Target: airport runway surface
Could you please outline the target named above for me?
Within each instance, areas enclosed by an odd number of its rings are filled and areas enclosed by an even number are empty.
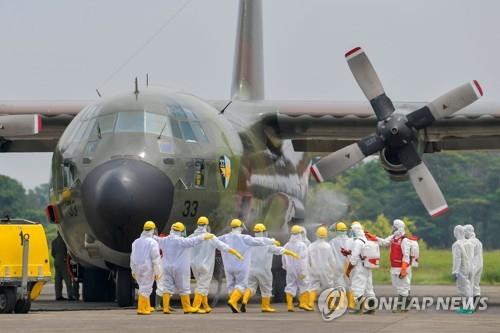
[[[95,333],[112,332],[116,333],[157,332],[180,332],[227,333],[258,331],[286,333],[297,332],[305,333],[320,332],[416,332],[500,332],[500,286],[485,286],[482,293],[490,298],[488,310],[470,315],[462,315],[449,311],[428,310],[424,312],[411,311],[407,313],[393,313],[389,311],[380,311],[373,315],[361,315],[347,314],[330,322],[324,322],[318,312],[306,312],[297,309],[296,313],[288,313],[284,304],[272,305],[280,312],[271,314],[260,313],[259,297],[254,297],[247,313],[232,314],[227,306],[221,305],[215,308],[213,313],[205,315],[183,315],[178,301],[173,302],[176,312],[170,315],[164,315],[160,311],[148,316],[137,316],[135,308],[118,309],[114,303],[91,303],[63,301],[55,302],[53,284],[49,284],[44,289],[40,299],[33,303],[32,312],[25,315],[16,314],[0,315],[0,333],[24,333],[30,332],[53,333],[66,332],[77,333],[84,332]],[[455,294],[455,286],[414,286],[413,291],[416,296],[450,296]],[[393,295],[392,286],[380,285],[376,287],[378,295]]]
[[[447,312],[415,312],[394,314],[384,311],[371,315],[361,315],[347,314],[331,322],[324,322],[318,312],[310,312],[298,311],[294,313],[287,313],[284,304],[275,305],[279,313],[265,314],[258,311],[258,304],[253,304],[246,314],[232,314],[227,307],[217,307],[212,314],[202,315],[184,315],[178,310],[175,314],[165,315],[160,312],[147,316],[138,316],[134,309],[107,310],[93,311],[89,310],[60,312],[58,311],[34,312],[24,315],[0,315],[0,332],[17,333],[31,332],[48,333],[69,332],[73,333],[86,332],[91,333],[114,332],[118,333],[155,332],[201,332],[205,333],[240,332],[264,332],[268,333],[299,332],[305,333],[320,332],[472,332],[499,332],[500,322],[500,307],[493,307],[484,312],[468,315],[463,315]]]

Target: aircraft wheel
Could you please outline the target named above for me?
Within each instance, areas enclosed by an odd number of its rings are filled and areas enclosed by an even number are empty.
[[[83,301],[88,302],[113,302],[115,299],[115,290],[114,281],[110,277],[110,272],[99,268],[93,268],[85,267],[83,271],[82,295]]]
[[[19,300],[15,303],[14,312],[17,313],[22,313],[20,314],[28,313],[31,307],[31,301],[29,298],[25,300]]]
[[[0,287],[0,313],[11,313],[14,309],[16,302],[16,295],[15,288],[11,287]]]
[[[119,267],[117,270],[116,287],[116,295],[118,306],[123,307],[128,307],[133,305],[135,296],[135,289],[132,278],[131,271],[127,269]]]

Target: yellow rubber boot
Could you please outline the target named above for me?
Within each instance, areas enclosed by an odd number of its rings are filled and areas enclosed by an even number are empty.
[[[199,294],[200,293],[195,293],[192,306],[196,311],[196,312],[201,314],[205,314],[206,312],[205,310],[200,308],[203,299],[203,295]]]
[[[185,295],[180,295],[182,307],[185,314],[194,313],[198,311],[192,307],[190,301],[190,295],[189,294]]]
[[[213,309],[209,306],[208,301],[208,297],[209,296],[205,295],[202,300],[202,304],[206,313],[210,313],[212,310]]]
[[[240,310],[242,312],[246,312],[246,305],[247,305],[250,298],[251,298],[252,294],[250,289],[246,289],[245,294],[244,292],[242,302]]]
[[[347,297],[348,305],[347,303],[348,309],[353,310],[356,308],[356,303],[352,292],[351,291],[347,291]]]
[[[142,315],[147,315],[151,314],[149,303],[149,297],[144,296],[140,294],[139,293],[137,314]]]
[[[154,313],[155,312],[155,308],[151,306],[150,297],[147,297],[147,306],[149,309],[150,313]]]
[[[163,313],[166,314],[170,314],[171,312],[170,305],[170,301],[171,295],[167,293],[164,293],[162,298],[163,304]]]
[[[263,296],[262,299],[262,304],[261,306],[262,312],[270,312],[268,313],[276,312],[276,310],[270,306],[270,297],[268,296]]]
[[[305,291],[307,292],[303,292],[299,297],[299,308],[300,308],[306,311],[313,311],[313,310],[309,305],[309,292]]]
[[[313,310],[314,308],[315,303],[317,296],[317,291],[314,290],[309,292],[309,300],[308,304]]]
[[[287,308],[288,312],[294,312],[293,298],[294,298],[291,294],[287,293],[286,292],[286,296]]]
[[[231,309],[233,313],[239,313],[238,302],[241,298],[243,295],[241,291],[237,288],[235,288],[232,292],[229,299],[227,304],[228,304]]]

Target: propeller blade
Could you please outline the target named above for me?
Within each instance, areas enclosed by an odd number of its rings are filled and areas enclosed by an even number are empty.
[[[448,210],[448,206],[444,197],[437,183],[424,162],[422,162],[408,171],[410,179],[421,201],[431,217],[436,217],[442,215]]]
[[[417,129],[420,129],[428,126],[438,119],[449,116],[456,112],[473,103],[483,95],[483,91],[478,81],[474,80],[460,86],[437,98],[425,106],[411,113],[407,117],[410,125]]]
[[[393,113],[395,109],[391,100],[386,95],[381,82],[373,66],[365,53],[360,47],[356,47],[345,54],[346,59],[353,75],[362,91],[370,102],[378,120],[382,120],[388,117]]]
[[[317,182],[322,182],[326,179],[331,179],[359,162],[366,157],[380,150],[385,146],[381,138],[375,134],[371,134],[358,142],[345,147],[326,156],[320,159],[319,162],[311,166],[311,172]]]
[[[421,201],[428,212],[433,218],[443,214],[448,210],[448,206],[444,197],[438,185],[427,167],[420,157],[414,145],[411,143],[399,150],[399,156],[402,163],[408,171],[409,178],[415,189]]]

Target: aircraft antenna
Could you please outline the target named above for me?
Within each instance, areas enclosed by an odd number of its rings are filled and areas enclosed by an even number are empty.
[[[146,74],[146,87],[150,86],[149,85],[149,76],[147,72]]]
[[[99,98],[101,98],[102,97],[100,91],[99,93],[99,89],[96,89],[96,92]]]
[[[139,93],[138,84],[138,79],[139,78],[135,77],[134,84],[135,84],[134,93],[136,97],[136,101],[138,98]]]

